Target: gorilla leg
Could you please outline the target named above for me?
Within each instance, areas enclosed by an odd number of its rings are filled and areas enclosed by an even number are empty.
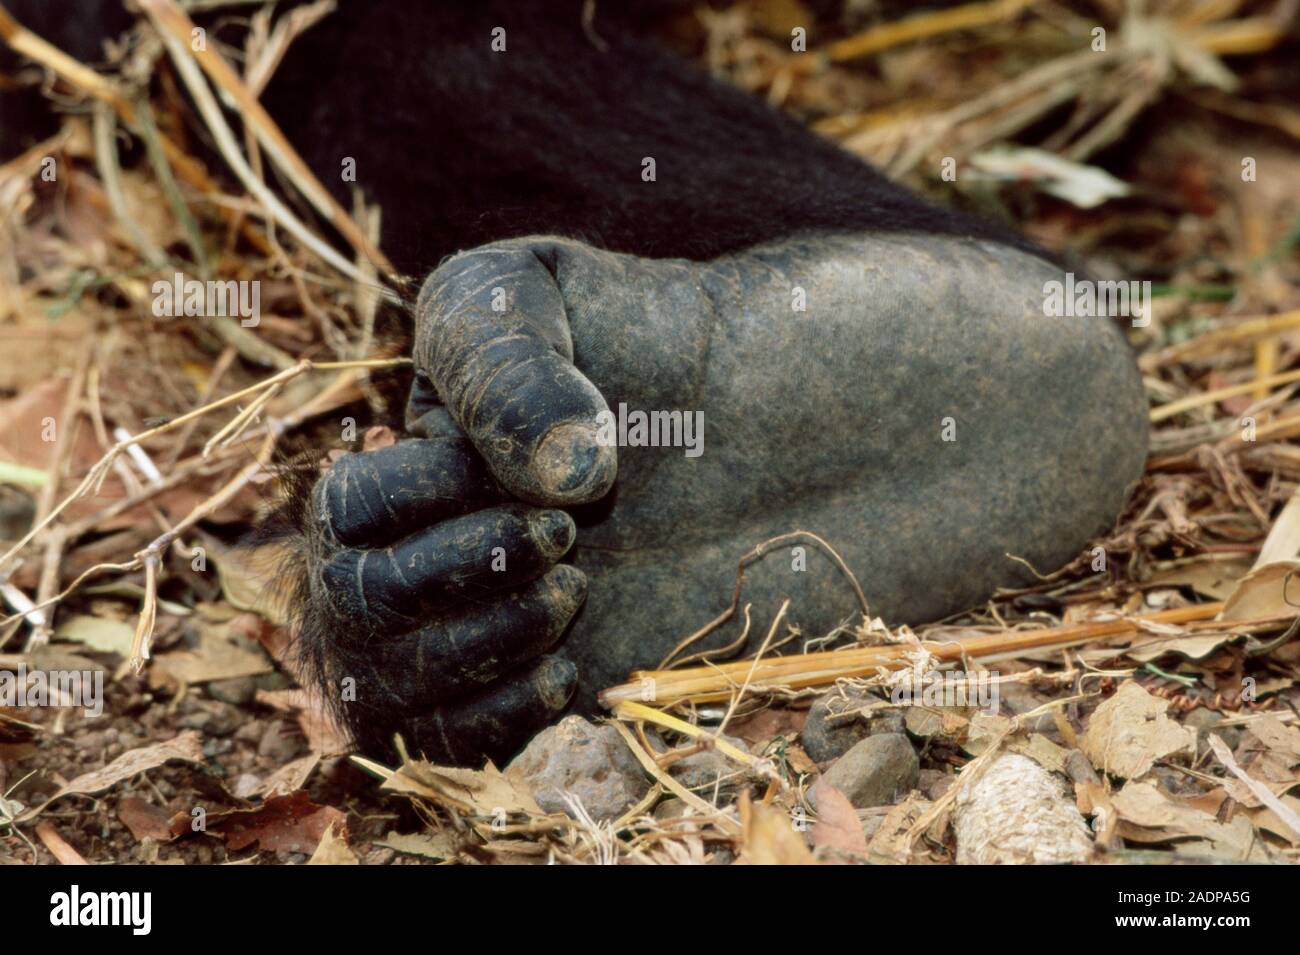
[[[345,158],[355,159],[358,183],[383,206],[385,249],[402,268],[429,270],[448,254],[487,242],[531,234],[554,234],[581,239],[602,248],[644,256],[707,259],[801,231],[919,232],[987,238],[1018,248],[1033,248],[1022,235],[927,204],[762,101],[709,77],[695,66],[636,36],[619,15],[620,3],[597,3],[591,29],[583,28],[584,0],[480,0],[474,3],[344,0],[338,12],[297,42],[267,92],[268,107],[327,184],[347,193],[338,173]],[[646,159],[654,161],[654,181],[644,179]]]
[[[385,211],[384,247],[408,271],[438,267],[417,304],[416,383],[407,417],[418,440],[340,462],[309,499],[304,641],[309,660],[364,748],[379,753],[396,731],[432,758],[465,762],[507,754],[578,691],[584,709],[603,685],[659,658],[726,603],[737,557],[762,539],[797,528],[820,533],[847,558],[877,611],[913,623],[959,610],[1024,573],[1011,554],[1045,568],[1067,559],[1113,516],[1143,463],[1146,429],[1141,384],[1120,335],[1107,319],[1047,319],[1043,286],[1060,272],[1022,236],[930,206],[757,100],[720,84],[632,35],[599,4],[592,29],[583,28],[581,0],[496,0],[475,4],[342,0],[339,12],[296,42],[267,94],[268,106],[325,183],[345,195],[344,163]],[[747,594],[761,614],[793,596],[792,620],[813,631],[853,612],[829,563],[810,553],[804,570],[782,553],[750,572]],[[597,441],[599,414],[623,403],[642,411],[702,413],[708,440],[698,460],[669,447],[610,447]],[[570,567],[555,565],[576,534]],[[569,640],[548,655],[572,616]]]

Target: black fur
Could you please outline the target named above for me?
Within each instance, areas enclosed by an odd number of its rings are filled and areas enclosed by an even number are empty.
[[[492,0],[470,3],[343,0],[340,11],[293,50],[268,92],[268,105],[312,165],[342,193],[338,172],[346,155],[357,159],[359,181],[384,207],[386,248],[402,268],[423,272],[454,251],[505,238],[533,234],[567,235],[604,248],[652,257],[710,258],[800,230],[915,231],[986,237],[1027,249],[1027,239],[1006,229],[930,205],[760,100],[714,80],[693,65],[634,35],[618,17],[618,3],[598,3],[591,32],[582,28],[582,0]],[[507,53],[490,50],[492,28],[506,29]],[[657,182],[641,181],[643,158],[656,159]]]

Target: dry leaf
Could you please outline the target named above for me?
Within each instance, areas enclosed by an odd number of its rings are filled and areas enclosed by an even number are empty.
[[[259,675],[272,672],[272,663],[260,649],[248,649],[234,640],[224,626],[200,625],[200,645],[197,651],[182,649],[160,654],[154,658],[152,666],[176,680],[190,685],[212,681]]]
[[[911,829],[932,807],[932,803],[914,791],[903,802],[891,807],[867,845],[869,854],[904,862],[911,861],[912,850]]]
[[[1300,489],[1297,489],[1274,521],[1273,525],[1260,549],[1254,567],[1258,569],[1272,563],[1295,560],[1300,554]]]
[[[402,766],[387,777],[381,789],[424,797],[438,803],[464,808],[481,815],[494,816],[501,812],[520,812],[532,815],[545,815],[521,779],[506,776],[489,761],[481,771],[435,765],[419,759],[407,759]]]
[[[1293,766],[1300,762],[1300,729],[1284,724],[1275,715],[1269,714],[1251,721],[1247,726],[1248,732],[1263,743],[1270,751],[1288,759],[1289,764]]]
[[[439,860],[450,860],[456,857],[455,841],[450,833],[444,831],[409,834],[400,834],[394,831],[387,834],[384,839],[376,841],[376,845],[386,846],[404,854]]]
[[[1232,861],[1247,861],[1247,853],[1261,861],[1267,859],[1263,847],[1258,846],[1249,819],[1240,815],[1227,824],[1185,802],[1168,797],[1150,782],[1129,780],[1121,791],[1112,796],[1112,803],[1121,821],[1121,834],[1125,839],[1136,842],[1160,842],[1192,836],[1205,840],[1208,851]]]
[[[1292,576],[1300,569],[1300,561],[1288,560],[1275,562],[1258,567],[1241,580],[1226,600],[1220,619],[1227,621],[1293,616],[1300,613],[1300,579],[1292,580]]]
[[[303,787],[320,760],[320,754],[314,752],[294,760],[278,769],[264,780],[261,786],[254,790],[254,794],[262,796],[283,795],[295,792]]]
[[[0,708],[0,744],[6,745],[23,743],[27,743],[45,731],[43,726],[22,720],[12,715],[3,708]]]
[[[207,826],[209,833],[217,833],[224,839],[229,850],[238,851],[256,843],[262,851],[312,852],[317,848],[328,829],[336,825],[346,836],[346,821],[342,812],[335,808],[314,804],[304,790],[289,795],[271,797],[260,807],[250,810],[240,810],[209,817]]]
[[[1225,767],[1252,791],[1262,804],[1272,811],[1274,815],[1292,831],[1291,839],[1300,838],[1300,815],[1282,802],[1267,786],[1251,777],[1239,766],[1228,747],[1218,735],[1211,734],[1208,738],[1208,742],[1215,755]]]
[[[904,707],[904,719],[907,730],[914,735],[926,738],[936,736],[953,739],[960,739],[966,735],[969,725],[969,715],[975,711],[964,707],[938,707],[918,705]]]
[[[335,825],[331,824],[324,833],[315,851],[307,864],[312,865],[360,865],[359,861],[356,856],[348,846],[345,837],[337,831]]]
[[[977,756],[989,747],[1000,742],[1012,726],[1011,717],[975,712],[969,722],[968,731],[961,747],[972,756]]]
[[[1125,779],[1137,778],[1145,774],[1158,759],[1185,752],[1191,756],[1195,755],[1196,733],[1194,729],[1182,726],[1166,716],[1170,702],[1153,696],[1134,681],[1123,683],[1112,698],[1102,703],[1093,714],[1081,742],[1081,748],[1097,769]]]
[[[173,739],[127,751],[103,768],[77,777],[60,788],[46,803],[25,813],[22,820],[30,819],[63,796],[73,794],[89,795],[101,792],[128,778],[162,765],[173,758],[201,764],[204,758],[199,734],[194,731],[185,731]]]
[[[124,621],[88,615],[74,615],[59,619],[55,632],[56,639],[80,643],[92,650],[124,656],[128,655],[134,634],[134,626]]]
[[[1034,733],[1025,738],[1017,736],[1009,740],[1006,745],[1008,751],[1027,756],[1049,771],[1066,775],[1066,765],[1071,751],[1058,745],[1042,734]]]
[[[203,535],[203,543],[216,567],[223,594],[231,605],[243,611],[255,613],[271,623],[281,626],[287,624],[291,616],[290,601],[292,593],[283,585],[285,565],[293,558],[296,549],[293,542],[278,541],[255,547],[229,547],[211,535]]]
[[[740,851],[735,864],[750,865],[817,865],[801,834],[795,828],[790,815],[768,804],[752,802],[747,793],[742,793],[740,808],[742,831],[740,839]]]
[[[1227,599],[1236,588],[1241,579],[1252,570],[1251,561],[1234,555],[1226,560],[1217,555],[1207,555],[1171,567],[1167,567],[1155,572],[1147,583],[1167,586],[1180,585],[1189,586],[1199,594],[1220,601]]]
[[[170,842],[188,827],[188,818],[184,813],[172,814],[147,802],[139,797],[127,796],[120,801],[118,807],[118,817],[137,840],[142,841],[147,838],[160,842]]]
[[[1300,839],[1293,828],[1281,820],[1273,811],[1266,807],[1261,807],[1246,813],[1257,828],[1266,830],[1290,842],[1294,846],[1300,846]],[[1300,816],[1300,798],[1289,795],[1279,796],[1280,801],[1295,815]]]
[[[856,855],[865,855],[867,850],[866,837],[860,820],[854,807],[842,793],[822,778],[814,785],[809,795],[817,811],[817,817],[811,832],[811,842],[814,847],[824,846]]]
[[[1192,660],[1200,660],[1235,638],[1234,634],[1224,633],[1213,633],[1195,636],[1180,636],[1139,642],[1124,652],[1127,657],[1142,663],[1153,661],[1169,653],[1174,653]]]

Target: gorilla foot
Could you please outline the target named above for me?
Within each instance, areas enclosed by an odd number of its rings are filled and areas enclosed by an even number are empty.
[[[658,661],[683,636],[718,614],[729,602],[737,558],[758,543],[799,528],[827,538],[861,582],[874,611],[894,622],[921,622],[961,610],[1026,577],[1022,559],[1043,569],[1061,565],[1112,521],[1143,464],[1146,428],[1143,389],[1124,340],[1109,319],[1054,319],[1044,311],[1044,288],[1062,273],[1048,262],[1005,245],[935,236],[809,235],[704,262],[639,259],[548,236],[501,243],[457,255],[432,274],[419,299],[414,350],[417,382],[408,415],[417,440],[341,460],[316,488],[313,602],[322,620],[318,667],[329,681],[360,672],[368,699],[346,704],[350,724],[371,739],[403,726],[428,753],[465,762],[504,752],[567,704],[576,682],[577,707],[593,710],[596,691]],[[826,554],[772,553],[748,569],[743,600],[766,614],[791,597],[790,621],[812,636],[849,619],[858,603]],[[697,457],[654,441],[608,441],[613,407],[689,415],[708,432]],[[737,634],[722,627],[709,646],[729,643]]]

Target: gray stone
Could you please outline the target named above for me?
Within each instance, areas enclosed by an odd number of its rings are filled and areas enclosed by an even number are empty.
[[[599,821],[617,818],[648,793],[649,784],[644,771],[616,730],[608,725],[598,726],[575,714],[538,734],[509,766],[507,772],[518,776],[528,783],[539,806],[545,811],[574,814],[564,798],[565,792],[576,797],[594,820]]]
[[[261,778],[249,773],[243,773],[236,778],[231,788],[234,795],[243,799],[247,799],[260,792],[263,785]]]
[[[212,681],[207,686],[209,694],[214,698],[223,702],[237,706],[245,706],[253,701],[257,688],[254,678],[250,677],[241,677]]]
[[[1037,709],[1053,698],[1038,692],[1034,688],[1023,683],[1008,682],[998,686],[1000,715],[1009,716],[1019,716]],[[1025,722],[1026,731],[1045,735],[1054,742],[1061,744],[1065,743],[1050,711]]]
[[[717,782],[721,778],[721,790],[726,791],[740,784],[746,777],[745,767],[723,754],[716,747],[710,746],[670,764],[667,768],[670,774],[687,789],[700,792],[707,800]],[[682,748],[690,744],[684,742],[670,748],[657,733],[650,732],[649,737],[656,754],[660,755],[672,748]],[[723,734],[722,739],[735,748],[748,754],[750,748],[743,740]]]
[[[659,802],[655,807],[652,813],[654,819],[665,822],[688,817],[692,811],[685,802],[676,797],[667,797]]]
[[[803,748],[814,762],[824,763],[840,757],[859,741],[879,732],[898,733],[904,732],[904,717],[896,710],[886,710],[874,713],[869,720],[860,715],[832,719],[832,715],[851,711],[880,701],[864,691],[847,689],[830,693],[817,699],[811,707],[800,738]]]
[[[720,780],[722,790],[735,786],[745,779],[744,768],[721,753],[715,748],[710,748],[682,759],[670,767],[670,774],[688,789],[707,795]],[[743,742],[729,738],[733,744],[739,744],[739,748],[748,751]]]
[[[862,739],[834,763],[822,778],[846,796],[856,808],[866,808],[891,804],[900,796],[918,785],[919,760],[915,750],[906,735],[897,733],[885,733]]]
[[[1230,749],[1235,749],[1240,742],[1242,731],[1240,727],[1225,727],[1221,725],[1226,717],[1216,711],[1201,706],[1186,714],[1183,720],[1184,725],[1196,729],[1201,750],[1208,748],[1208,739],[1210,735],[1219,735]]]
[[[922,769],[919,774],[917,786],[929,800],[936,801],[944,795],[956,783],[956,776],[939,770],[929,769]]]

